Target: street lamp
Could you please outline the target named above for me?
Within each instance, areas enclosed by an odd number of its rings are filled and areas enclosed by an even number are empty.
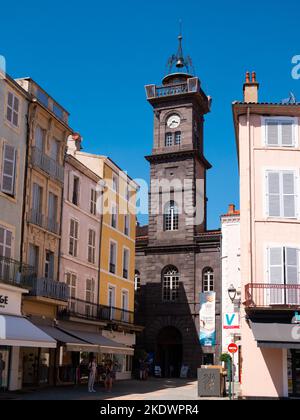
[[[237,291],[233,284],[232,283],[228,289],[228,294],[230,299],[232,303],[234,303],[237,293]]]

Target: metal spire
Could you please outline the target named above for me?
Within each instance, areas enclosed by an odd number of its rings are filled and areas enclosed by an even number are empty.
[[[184,67],[187,71],[187,73],[190,73],[190,68],[193,72],[193,65],[190,56],[188,56],[184,57],[182,45],[183,36],[182,35],[182,22],[180,19],[180,30],[178,38],[179,43],[177,53],[176,55],[174,54],[170,57],[167,64],[168,70],[168,74],[169,74],[173,72],[174,66],[176,67],[176,72],[181,72]]]

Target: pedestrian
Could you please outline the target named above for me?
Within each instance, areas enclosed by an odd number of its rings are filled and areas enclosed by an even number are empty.
[[[97,368],[96,358],[94,356],[89,363],[88,367],[89,371],[88,388],[88,392],[96,392],[95,388],[94,390],[94,385],[96,376]]]
[[[144,360],[142,359],[139,360],[140,366],[140,380],[144,380],[145,378],[145,373],[146,365]]]
[[[113,365],[112,361],[108,361],[105,368],[105,379],[104,381],[105,389],[107,392],[111,392],[112,390],[113,379],[114,379]]]
[[[1,352],[0,354],[0,389],[1,391],[3,380],[3,373],[5,369],[5,361],[3,360],[3,356]]]

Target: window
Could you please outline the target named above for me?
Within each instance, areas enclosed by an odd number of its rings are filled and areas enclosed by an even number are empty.
[[[50,155],[52,159],[59,163],[59,149],[60,149],[58,140],[57,140],[54,138],[53,137],[51,144]]]
[[[45,278],[54,279],[54,253],[48,250],[46,250],[45,263],[45,268],[44,272],[45,274]]]
[[[32,244],[30,244],[29,247],[29,260],[28,258],[29,265],[33,267],[35,271],[36,274],[38,274],[39,270],[39,247]]]
[[[69,244],[69,254],[74,257],[77,257],[78,251],[78,236],[79,224],[77,220],[71,219],[70,221],[70,225]]]
[[[128,214],[124,216],[124,234],[127,236],[129,236],[130,228],[130,217]]]
[[[286,285],[299,285],[300,281],[299,272],[300,267],[299,262],[299,249],[290,247],[273,247],[268,249],[268,271],[269,283],[276,286],[268,289],[267,290],[268,304],[288,304],[292,305],[295,304],[299,305],[299,295],[297,289],[283,287]]]
[[[88,234],[88,262],[94,264],[95,264],[95,257],[96,239],[96,232],[93,230],[89,229]]]
[[[163,300],[172,302],[177,300],[179,295],[179,273],[176,267],[168,267],[164,270],[163,275]]]
[[[110,252],[109,265],[109,269],[110,273],[115,274],[116,272],[116,258],[117,248],[116,243],[112,242],[110,244]]]
[[[206,268],[203,272],[203,292],[209,292],[214,291],[214,274],[212,269],[210,268]]]
[[[129,250],[125,248],[123,250],[123,277],[126,279],[128,279],[129,271]]]
[[[294,119],[265,119],[266,135],[266,145],[276,147],[296,147],[297,138],[296,140],[297,133],[297,125]]]
[[[50,192],[49,194],[48,205],[48,228],[51,232],[58,233],[57,218],[58,198],[57,196]]]
[[[134,288],[137,293],[140,290],[141,286],[141,281],[140,272],[136,270],[135,273],[134,284]]]
[[[126,186],[125,196],[127,201],[131,200],[130,199],[130,189],[128,183]]]
[[[46,107],[48,107],[48,97],[46,93],[39,89],[37,89],[37,98],[39,101],[40,102]]]
[[[11,231],[6,229],[5,228],[0,226],[0,256],[8,258],[11,258],[12,256],[12,239],[13,235]]]
[[[19,99],[12,92],[8,92],[7,99],[7,106],[6,117],[7,119],[13,126],[18,127],[19,123]]]
[[[118,191],[118,176],[115,174],[113,174],[112,179],[112,190],[116,192]]]
[[[110,320],[114,320],[115,318],[115,288],[111,286],[109,286],[108,289],[108,305],[110,309]]]
[[[93,189],[91,189],[90,202],[90,212],[92,215],[96,215],[97,201],[97,191]]]
[[[173,144],[173,134],[171,133],[166,133],[165,138],[165,146],[168,147],[172,146]]]
[[[12,196],[15,194],[15,188],[16,166],[16,159],[17,153],[15,148],[7,144],[4,144],[3,151],[2,173],[1,186],[1,190],[2,192]]]
[[[93,279],[87,279],[86,282],[86,289],[85,298],[86,302],[88,302],[92,304],[94,304],[95,300],[95,280]],[[85,310],[86,316],[91,317],[94,315],[93,310],[95,307],[94,305],[90,305],[86,304],[85,306]]]
[[[35,147],[39,150],[43,152],[44,150],[45,141],[46,131],[44,130],[39,126],[37,126],[35,130]]]
[[[72,199],[72,203],[77,206],[79,205],[79,183],[80,181],[78,177],[76,176],[74,176],[73,179],[73,190]]]
[[[122,321],[124,322],[128,322],[129,320],[129,314],[128,310],[129,306],[129,298],[128,291],[122,291]]]
[[[117,228],[117,207],[114,203],[112,206],[111,215],[111,225],[113,228]]]
[[[38,184],[34,183],[33,185],[32,198],[32,209],[31,222],[40,226],[43,226],[42,204],[43,200],[43,188]]]
[[[165,207],[164,218],[164,230],[167,231],[173,231],[178,230],[178,225],[179,227],[178,220],[178,210],[176,205],[174,201],[169,202]]]
[[[180,145],[181,143],[181,132],[179,131],[180,132],[176,132],[175,135],[175,145]]]
[[[267,214],[269,217],[296,218],[296,187],[297,183],[295,173],[291,171],[268,171],[266,175],[267,181]]]
[[[69,292],[70,303],[68,304],[70,305],[69,308],[71,311],[75,312],[76,306],[75,300],[76,298],[77,278],[76,274],[72,273],[66,273],[65,276],[65,281],[68,286]]]

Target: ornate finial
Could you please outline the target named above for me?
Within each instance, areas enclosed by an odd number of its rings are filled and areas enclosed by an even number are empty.
[[[178,38],[179,44],[176,56],[174,53],[171,57],[170,57],[167,64],[168,70],[168,74],[172,73],[173,71],[172,70],[175,66],[177,70],[176,69],[177,72],[184,68],[187,70],[187,73],[190,73],[190,69],[194,72],[192,61],[190,57],[191,56],[186,56],[185,58],[183,54],[182,43],[183,38],[182,33],[182,22],[180,19],[179,23],[180,25],[180,29]]]

